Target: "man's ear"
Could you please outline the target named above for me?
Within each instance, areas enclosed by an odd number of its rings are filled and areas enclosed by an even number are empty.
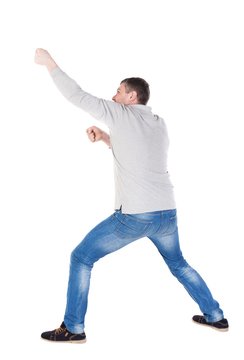
[[[133,103],[137,103],[137,92],[135,91],[131,91],[130,94],[129,98],[132,104]]]

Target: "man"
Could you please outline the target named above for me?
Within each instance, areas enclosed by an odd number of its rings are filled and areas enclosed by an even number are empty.
[[[169,142],[166,126],[164,120],[158,116],[152,114],[151,108],[146,105],[150,95],[149,86],[146,81],[140,78],[129,78],[122,81],[111,102],[101,99],[89,94],[81,89],[77,83],[66,75],[59,67],[47,51],[43,49],[36,49],[35,63],[46,66],[55,84],[59,90],[68,100],[108,126],[110,133],[106,133],[96,127],[88,128],[88,135],[91,141],[102,140],[111,148],[114,160],[115,182],[115,212],[108,218],[94,228],[72,252],[71,257],[66,309],[63,322],[58,329],[45,332],[41,335],[44,339],[53,341],[86,342],[86,336],[84,330],[91,271],[95,262],[104,256],[115,251],[140,238],[147,237],[153,242],[174,276],[179,280],[191,296],[198,304],[203,315],[195,315],[192,321],[224,331],[228,330],[228,323],[217,301],[212,297],[211,293],[203,279],[184,259],[180,248],[178,235],[177,218],[173,189],[167,169],[167,154]]]

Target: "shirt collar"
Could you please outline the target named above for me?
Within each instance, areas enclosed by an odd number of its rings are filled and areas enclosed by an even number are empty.
[[[128,105],[130,106],[138,109],[143,111],[150,112],[151,112],[151,107],[147,106],[148,105],[138,104],[134,104],[132,105]]]

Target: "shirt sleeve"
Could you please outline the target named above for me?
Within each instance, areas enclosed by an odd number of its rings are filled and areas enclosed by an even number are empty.
[[[51,76],[55,84],[64,97],[74,105],[80,108],[84,111],[88,113],[97,120],[104,122],[110,129],[114,124],[114,122],[122,117],[124,110],[124,105],[116,103],[96,97],[86,92],[72,79],[64,72],[58,67],[51,71]]]

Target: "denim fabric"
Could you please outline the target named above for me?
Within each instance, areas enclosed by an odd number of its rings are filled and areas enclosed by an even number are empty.
[[[185,288],[193,299],[199,306],[207,322],[214,322],[223,319],[223,312],[220,308],[218,302],[214,300],[206,284],[199,274],[189,265],[183,257],[180,247],[179,242],[177,222],[177,214],[175,209],[139,214],[124,214],[119,210],[95,227],[72,252],[71,257],[66,309],[64,319],[65,324],[68,330],[73,333],[81,333],[84,329],[84,325],[90,281],[91,271],[95,262],[106,255],[111,253],[143,237],[148,237],[154,244],[168,266],[171,272]]]

